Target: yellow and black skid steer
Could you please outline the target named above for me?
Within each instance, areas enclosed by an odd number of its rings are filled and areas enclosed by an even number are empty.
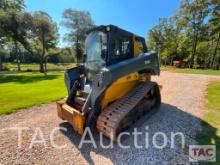
[[[112,140],[116,140],[118,134],[147,112],[155,112],[159,109],[161,102],[161,97],[159,87],[157,83],[151,81],[151,75],[160,75],[159,63],[157,53],[148,51],[146,45],[144,38],[113,25],[102,25],[94,28],[88,31],[85,43],[85,53],[83,65],[78,66],[74,68],[66,70],[65,75],[65,82],[69,96],[65,99],[57,102],[57,111],[60,118],[67,121],[72,124],[74,130],[82,135],[86,127],[89,127],[103,133],[104,135]]]

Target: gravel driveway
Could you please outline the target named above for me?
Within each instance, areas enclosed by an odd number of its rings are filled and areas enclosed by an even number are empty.
[[[205,90],[208,82],[214,80],[220,80],[220,77],[214,76],[174,73],[162,72],[160,77],[154,77],[153,79],[163,86],[162,93],[162,105],[159,111],[154,115],[149,118],[147,115],[130,127],[128,131],[132,131],[134,127],[145,133],[138,137],[138,145],[146,146],[146,131],[149,136],[150,140],[155,132],[161,131],[167,135],[168,139],[167,146],[162,149],[158,149],[153,145],[151,140],[148,147],[139,148],[135,148],[133,144],[135,140],[133,136],[126,137],[123,141],[123,145],[130,145],[130,148],[124,150],[115,143],[113,148],[105,149],[101,148],[99,144],[99,136],[95,134],[95,139],[98,147],[94,148],[92,144],[84,144],[80,150],[78,147],[81,137],[75,133],[70,125],[57,117],[55,103],[46,104],[15,112],[9,115],[0,116],[0,164],[103,164],[139,164],[189,164],[188,157],[188,144],[196,144],[195,135],[200,129],[201,120],[200,117],[207,112],[203,107]],[[171,148],[171,132],[182,132],[185,138],[185,144],[182,148],[181,138],[177,139],[174,144],[174,148]],[[51,144],[50,137],[51,131],[56,127],[62,127],[68,129],[63,131],[58,130],[54,132],[55,145],[67,145],[61,149],[56,148]],[[18,146],[18,131],[11,129],[17,127],[27,127],[22,133],[20,148]],[[45,143],[35,144],[31,147],[31,139],[34,138],[36,131],[38,140],[45,138]],[[163,144],[163,138],[160,136],[156,139],[157,144]],[[108,140],[104,138],[104,143],[108,144]]]

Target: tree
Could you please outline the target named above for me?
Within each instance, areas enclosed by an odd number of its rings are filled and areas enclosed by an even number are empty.
[[[87,11],[80,11],[73,9],[66,9],[63,14],[63,20],[62,24],[68,29],[69,29],[69,33],[67,35],[66,33],[65,39],[66,39],[70,42],[72,42],[75,48],[76,55],[77,61],[78,63],[82,61],[83,57],[83,51],[82,47],[83,47],[86,36],[86,31],[94,27],[94,23],[89,12]]]
[[[177,54],[179,61],[180,59],[184,59],[188,61],[189,56],[190,52],[190,44],[191,44],[189,39],[186,33],[184,32],[180,32],[178,36],[177,45],[178,43]]]
[[[153,27],[149,32],[148,45],[149,48],[154,49],[159,52],[162,64],[166,64],[168,59],[172,59],[173,57],[179,60],[187,60],[189,63],[188,67],[203,67],[216,69],[220,69],[220,53],[219,55],[220,47],[220,0],[181,0],[181,5],[178,11],[170,18],[166,18],[160,19],[158,24]]]
[[[167,64],[168,62],[171,63],[173,57],[177,56],[178,41],[177,43],[178,38],[179,30],[176,28],[172,18],[160,18],[159,21],[158,25],[154,26],[149,32],[148,47],[157,51],[158,52],[160,57],[161,63]]]
[[[220,39],[220,0],[212,0],[211,3],[212,8],[213,8],[212,10],[211,17],[209,21],[210,21],[210,26],[212,30],[212,36],[213,36],[215,41],[215,45],[213,49],[213,51],[211,65],[214,69],[214,63],[216,58],[217,50],[219,45]],[[220,56],[219,54],[217,68],[220,69]]]
[[[11,10],[13,11],[5,12],[0,12],[0,29],[2,36],[3,37],[5,37],[9,38],[13,41],[15,48],[16,59],[18,70],[19,72],[20,70],[20,59],[18,51],[18,42],[22,45],[23,45],[25,49],[30,50],[29,44],[27,40],[28,31],[29,31],[31,17],[30,14],[26,13],[16,13],[18,12]]]
[[[194,67],[196,52],[197,45],[199,40],[199,38],[201,35],[201,28],[204,23],[205,18],[207,17],[209,13],[209,9],[208,2],[205,0],[181,0],[181,5],[179,11],[175,16],[176,20],[178,26],[184,30],[190,36],[187,38],[191,39],[192,43],[192,52],[190,62],[190,67]]]
[[[38,52],[40,52],[39,58],[40,60],[40,72],[44,73],[45,72],[47,71],[47,56],[49,52],[50,51],[56,47],[58,36],[58,31],[57,26],[55,22],[54,23],[52,19],[47,13],[40,11],[33,13],[33,24],[32,28],[33,36],[32,41],[34,46],[34,50]]]
[[[20,68],[20,58],[18,52],[18,42],[22,45],[28,50],[30,50],[29,45],[27,41],[27,36],[29,28],[30,20],[30,14],[24,12],[25,7],[24,2],[23,0],[1,0],[0,5],[0,30],[1,34],[0,39],[0,41],[2,37],[6,37],[12,39],[15,47],[16,60],[18,69],[18,71],[22,70]]]

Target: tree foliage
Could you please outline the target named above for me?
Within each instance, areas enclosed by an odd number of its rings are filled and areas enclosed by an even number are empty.
[[[220,0],[212,0],[211,6],[212,10],[211,17],[209,21],[211,30],[212,31],[211,34],[212,37],[215,42],[215,44],[213,44],[213,49],[212,54],[211,65],[213,66],[215,65],[215,61],[217,61],[216,64],[217,62],[216,68],[220,69],[220,55],[219,55],[217,60],[216,58],[217,52],[219,48],[220,36]]]
[[[73,47],[74,45],[76,57],[78,62],[81,62],[83,57],[83,51],[84,43],[86,36],[86,32],[94,26],[94,23],[89,12],[87,11],[81,11],[73,9],[66,9],[63,14],[63,24],[68,30],[69,28],[69,32],[70,33],[66,34],[65,39],[72,43]]]
[[[16,59],[18,67],[18,71],[20,71],[20,59],[18,51],[18,42],[22,45],[28,50],[30,50],[29,43],[28,45],[27,38],[27,34],[29,30],[30,26],[30,14],[23,11],[25,7],[23,0],[17,0],[19,1],[13,0],[2,0],[0,4],[0,40],[2,40],[2,38],[9,38],[13,41],[15,48]]]
[[[47,13],[40,11],[33,13],[32,32],[32,38],[33,46],[35,51],[39,52],[40,66],[40,72],[46,72],[47,55],[56,47],[58,38],[58,31],[57,26],[55,22],[54,23],[52,19]]]
[[[67,41],[72,43],[71,46],[64,48],[58,48],[58,41],[59,37],[57,25],[47,13],[42,11],[39,11],[31,13],[27,12],[24,0],[1,0],[0,3],[0,70],[2,70],[2,62],[8,61],[12,62],[17,61],[18,70],[20,70],[20,62],[38,62],[40,65],[40,72],[46,72],[46,67],[47,61],[56,63],[61,62],[79,62],[82,60],[83,54],[84,41],[86,36],[86,31],[94,26],[90,13],[86,11],[80,11],[72,9],[68,9],[64,11],[62,24],[69,29],[69,33],[64,37]]]
[[[7,11],[12,11],[21,12],[25,10],[25,7],[24,0],[1,0],[0,3],[0,10]]]
[[[192,67],[198,67],[219,68],[220,62],[219,48],[220,32],[220,0],[181,0],[181,5],[177,12],[170,18],[166,18],[160,19],[158,24],[153,27],[149,32],[148,46],[158,51],[160,55],[162,64],[167,64],[167,60],[171,64],[173,59],[178,60],[184,60],[188,62],[187,66]]]

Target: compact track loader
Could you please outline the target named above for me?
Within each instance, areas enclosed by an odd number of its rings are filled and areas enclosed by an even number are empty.
[[[67,121],[72,124],[74,130],[82,135],[86,127],[90,127],[92,130],[96,130],[103,133],[107,137],[113,140],[116,140],[118,134],[146,113],[151,112],[156,112],[159,108],[161,103],[161,99],[159,87],[157,83],[151,81],[151,75],[159,75],[160,73],[157,53],[148,51],[146,45],[144,38],[112,25],[106,26],[99,26],[92,29],[87,33],[87,37],[85,43],[85,49],[84,64],[71,69],[66,70],[65,75],[65,82],[68,92],[68,97],[65,99],[57,102],[57,111],[60,118]]]

